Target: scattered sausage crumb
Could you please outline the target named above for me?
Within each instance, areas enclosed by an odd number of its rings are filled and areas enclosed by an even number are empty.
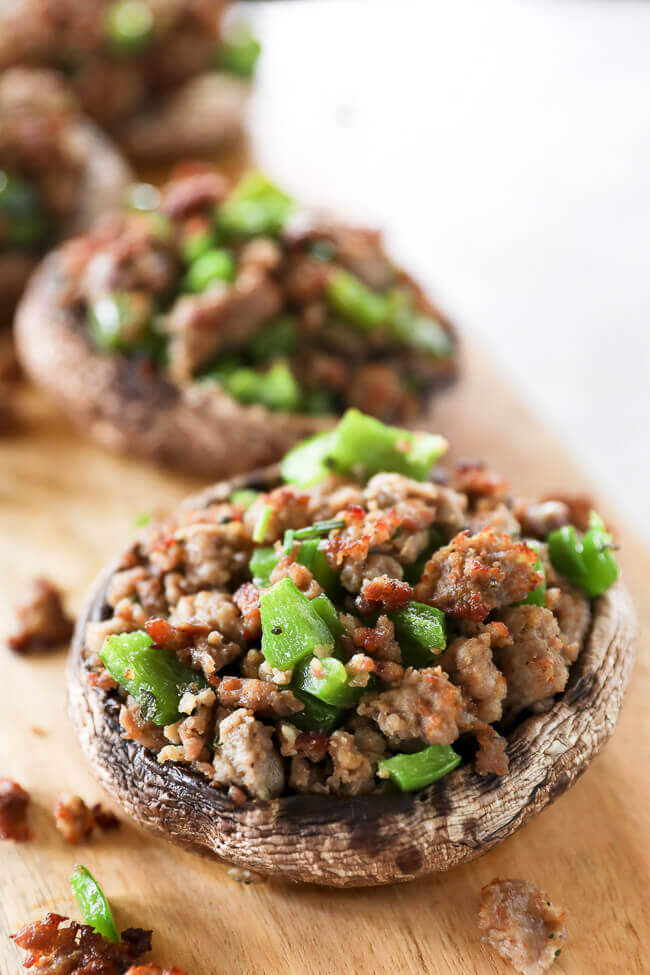
[[[34,968],[44,975],[78,975],[94,973],[98,975],[119,975],[129,967],[129,972],[142,974],[141,969],[133,968],[132,963],[141,955],[150,950],[152,931],[138,928],[133,928],[122,931],[120,943],[115,944],[94,931],[91,926],[78,923],[58,914],[48,913],[44,918],[27,924],[10,937],[21,948],[27,953],[23,963],[23,968]],[[162,970],[153,968],[154,975]],[[148,969],[145,965],[143,972],[148,974]]]
[[[59,589],[47,578],[38,578],[33,583],[28,597],[16,606],[16,614],[19,624],[17,632],[8,638],[8,647],[16,653],[23,654],[54,649],[62,646],[68,642],[73,633],[73,620],[66,614]]]
[[[89,840],[94,830],[108,831],[120,827],[120,821],[111,811],[103,809],[100,802],[89,808],[82,798],[76,795],[69,796],[65,795],[57,799],[55,805],[55,823],[56,827],[66,841],[71,844],[79,844]]]
[[[0,778],[0,839],[12,839],[18,842],[24,842],[31,839],[31,832],[27,823],[27,809],[30,802],[30,794],[16,782],[6,778]]]
[[[537,887],[523,880],[495,880],[482,889],[478,918],[479,928],[486,932],[483,940],[490,945],[522,975],[541,975],[548,970],[561,951],[566,939],[566,911],[553,905],[548,895]]]

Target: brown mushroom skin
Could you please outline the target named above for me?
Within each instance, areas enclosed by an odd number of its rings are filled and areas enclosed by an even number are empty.
[[[440,872],[482,855],[555,800],[581,775],[613,731],[632,668],[636,628],[634,612],[626,589],[620,580],[594,603],[592,626],[578,661],[573,665],[566,691],[549,712],[529,718],[517,727],[507,743],[510,769],[504,777],[478,775],[469,763],[419,793],[343,798],[297,795],[236,805],[195,771],[171,762],[161,765],[144,747],[122,738],[118,718],[119,704],[115,697],[88,684],[82,654],[86,623],[106,618],[105,592],[117,564],[106,569],[93,586],[76,627],[68,669],[69,711],[83,749],[95,775],[126,812],[144,826],[194,850],[258,873],[295,881],[338,887],[375,885],[406,881],[431,872]],[[185,503],[194,507],[225,500],[235,488],[246,487],[268,489],[278,482],[275,468],[217,484]]]
[[[104,211],[122,206],[125,191],[132,179],[131,169],[112,143],[95,124],[85,120],[74,126],[73,137],[85,162],[78,191],[76,208],[67,222],[58,230],[57,237],[61,239],[82,232],[92,225]],[[0,255],[0,324],[8,323],[12,312],[30,276],[39,263],[39,257],[29,253],[11,251]]]

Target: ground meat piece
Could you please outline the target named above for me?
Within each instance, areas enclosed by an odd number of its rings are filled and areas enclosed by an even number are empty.
[[[215,691],[218,702],[225,707],[234,708],[244,708],[266,717],[282,718],[294,713],[303,709],[303,704],[289,691],[280,691],[272,684],[263,680],[232,677],[223,677],[216,686]]]
[[[213,760],[215,783],[228,786],[233,784],[246,790],[252,798],[269,799],[280,794],[284,787],[284,771],[281,757],[272,743],[273,728],[265,725],[255,719],[251,710],[240,708],[230,714],[219,723],[218,741]]]
[[[151,932],[140,929],[128,929],[122,932],[122,941],[115,944],[98,934],[88,925],[80,924],[60,915],[50,913],[40,920],[29,923],[10,938],[27,953],[23,963],[24,968],[36,968],[44,975],[109,975],[119,975],[142,954],[151,949]]]
[[[591,617],[591,610],[589,601],[581,591],[563,581],[559,599],[554,607],[554,614],[558,621],[561,636],[565,644],[563,652],[567,664],[575,662],[581,649],[589,628]]]
[[[569,523],[569,508],[563,501],[527,502],[519,498],[514,505],[515,514],[520,523],[524,535],[545,540],[550,532],[556,530]]]
[[[594,507],[593,499],[585,495],[569,495],[555,494],[544,500],[556,503],[563,503],[568,509],[568,523],[572,524],[580,531],[587,531],[589,527],[589,516]]]
[[[244,514],[244,525],[251,536],[261,514],[267,505],[271,510],[266,529],[262,543],[268,544],[282,537],[286,530],[303,528],[310,524],[310,498],[309,494],[290,485],[285,485],[265,494],[260,495]]]
[[[0,840],[12,839],[18,842],[24,842],[32,838],[27,822],[27,810],[30,800],[30,794],[17,783],[5,778],[0,778]]]
[[[313,576],[309,569],[299,563],[295,562],[293,553],[281,557],[270,575],[270,582],[272,586],[283,578],[289,577],[297,587],[307,598],[312,599],[321,594],[323,590]]]
[[[375,553],[369,555],[365,561],[350,560],[344,564],[340,576],[343,587],[351,593],[359,593],[365,580],[374,580],[377,576],[386,575],[393,579],[401,580],[404,572],[403,567],[393,556]],[[425,536],[428,540],[428,531]]]
[[[482,889],[478,918],[479,928],[486,932],[484,940],[490,945],[522,975],[540,975],[548,969],[559,954],[566,941],[566,912],[552,904],[547,894],[534,885],[522,880],[495,880]]]
[[[252,548],[250,540],[241,521],[232,520],[221,524],[208,521],[190,523],[178,529],[173,539],[180,544],[181,550],[180,564],[178,568],[184,571],[186,592],[197,592],[210,586],[219,587],[226,586],[232,579],[239,580],[247,570]]]
[[[72,620],[66,615],[59,591],[55,585],[45,578],[39,578],[34,581],[29,597],[15,608],[21,629],[8,638],[8,646],[15,652],[24,654],[56,648],[68,642],[72,635],[74,625]]]
[[[495,504],[492,499],[480,499],[469,518],[469,527],[474,532],[479,532],[488,527],[501,534],[505,534],[514,537],[519,537],[521,533],[520,524],[509,507],[504,503],[500,501]]]
[[[386,612],[403,608],[411,601],[413,593],[410,584],[385,575],[381,575],[371,579],[367,579],[363,582],[360,593],[355,602],[358,609],[364,615],[370,615],[382,611]]]
[[[113,813],[102,808],[101,804],[96,804],[90,809],[79,796],[62,796],[57,799],[55,805],[55,825],[68,843],[77,844],[87,841],[95,828],[106,830],[118,828],[120,823]]]
[[[565,644],[561,637],[558,623],[552,612],[546,608],[533,605],[510,607],[499,616],[511,635],[512,643],[494,648],[494,659],[508,682],[504,709],[511,718],[522,710],[563,690],[569,677],[564,654]]]
[[[508,770],[509,764],[506,752],[507,742],[491,725],[480,723],[473,725],[471,730],[475,735],[478,745],[478,750],[475,760],[476,771],[481,775],[493,774],[500,775],[505,775]]]
[[[119,721],[124,733],[122,737],[128,740],[132,740],[146,748],[157,751],[165,744],[164,736],[161,728],[148,721],[142,716],[139,705],[133,698],[129,697],[125,705],[120,708]]]
[[[398,374],[393,365],[381,363],[369,363],[357,369],[354,376],[354,381],[348,389],[348,401],[350,406],[355,407],[364,412],[369,412],[386,422],[397,419],[407,420],[418,413],[419,405],[418,397],[403,385]]]
[[[443,655],[437,658],[437,662],[451,679],[476,706],[476,714],[479,719],[488,723],[499,721],[502,715],[502,703],[506,695],[506,680],[493,661],[492,646],[502,646],[512,642],[505,625],[498,623],[491,623],[484,627],[478,635],[470,638],[460,637],[452,641]]]
[[[375,506],[382,509],[395,508],[406,502],[418,501],[434,511],[432,521],[450,531],[455,532],[464,526],[466,519],[465,513],[467,505],[466,497],[446,487],[430,482],[419,482],[394,473],[380,473],[371,478],[364,489],[363,496],[370,509]]]
[[[507,487],[507,482],[488,468],[483,462],[466,460],[458,463],[453,474],[452,481],[455,490],[464,494],[473,500],[484,498],[499,499],[504,497]]]
[[[510,605],[521,600],[541,582],[541,575],[534,570],[539,554],[522,543],[515,543],[506,535],[499,535],[489,528],[475,535],[467,531],[460,533],[446,546],[438,550],[427,563],[421,581],[415,588],[415,599],[433,605],[454,617],[466,618],[480,622],[494,609]]]
[[[397,663],[402,662],[401,649],[395,638],[393,622],[385,615],[380,615],[374,628],[355,625],[352,631],[352,639],[355,646],[361,648],[365,654],[378,660],[393,661]]]
[[[297,755],[291,759],[289,782],[290,788],[298,792],[325,794],[329,791],[325,784],[323,771],[320,767],[315,765],[302,755]]]
[[[328,752],[332,760],[333,766],[332,774],[326,779],[326,784],[330,791],[339,795],[355,795],[366,794],[373,791],[375,786],[373,765],[357,746],[355,739],[351,734],[339,729],[334,732],[329,739]]]
[[[243,629],[242,636],[247,640],[253,640],[260,637],[261,633],[260,602],[260,591],[251,583],[244,583],[233,595],[233,601],[239,610],[243,620]]]
[[[383,734],[395,740],[421,739],[429,745],[450,744],[459,737],[459,722],[462,722],[463,702],[460,690],[451,683],[439,666],[416,670],[409,667],[405,672],[402,682],[397,686],[386,691],[366,693],[361,699],[357,708],[358,714],[373,718]]]
[[[198,212],[203,212],[207,208],[212,209],[221,203],[227,194],[227,185],[225,179],[219,174],[211,170],[190,174],[184,173],[177,179],[172,179],[165,187],[161,202],[161,211],[173,220],[185,219]]]

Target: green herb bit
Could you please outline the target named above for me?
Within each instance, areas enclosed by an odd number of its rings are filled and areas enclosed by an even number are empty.
[[[267,662],[273,667],[283,670],[293,667],[304,657],[330,654],[334,647],[334,639],[330,631],[307,597],[300,591],[289,577],[285,577],[260,595],[260,610],[262,626],[262,652]]]
[[[314,657],[299,661],[295,668],[292,685],[332,706],[345,709],[353,706],[366,688],[350,686],[350,680],[343,663],[335,657],[329,657],[319,658]],[[315,675],[315,669],[319,676]]]
[[[233,281],[236,275],[236,263],[232,254],[225,249],[212,248],[200,255],[189,267],[183,280],[183,290],[195,293],[200,293],[204,291],[215,282],[224,282],[229,283]]]
[[[106,8],[105,30],[108,41],[112,49],[119,54],[129,56],[139,53],[151,44],[154,36],[154,19],[150,7],[141,0],[119,0]]]
[[[455,769],[461,763],[461,757],[448,745],[435,745],[413,754],[399,753],[388,759],[380,760],[378,764],[378,774],[383,778],[387,777],[403,792],[415,791],[429,785]]]
[[[595,598],[605,592],[617,580],[619,573],[618,564],[612,548],[612,537],[605,529],[604,523],[598,514],[592,511],[589,516],[589,529],[580,538],[572,524],[550,533],[547,539],[550,559],[555,570],[584,591],[591,598]]]
[[[258,58],[261,52],[261,45],[247,25],[240,23],[234,27],[222,41],[217,53],[217,66],[228,72],[240,77],[249,78],[253,76]]]
[[[252,540],[257,543],[261,543],[264,541],[273,511],[273,509],[269,504],[264,505],[259,514],[252,535]]]
[[[293,537],[298,540],[316,538],[327,535],[333,530],[344,528],[346,523],[343,519],[331,519],[313,523],[313,525],[293,531]]]
[[[218,229],[226,236],[247,238],[262,235],[277,235],[282,229],[293,207],[291,199],[259,172],[251,172],[242,179],[217,211],[216,222]]]
[[[151,522],[152,518],[151,513],[147,512],[140,512],[135,515],[133,519],[133,525],[135,528],[139,528],[147,526]]]
[[[418,667],[427,666],[440,653],[445,650],[447,643],[445,614],[441,610],[419,602],[413,601],[402,609],[393,611],[388,614],[394,625],[396,636],[401,648],[403,662],[408,666]]]
[[[434,434],[416,433],[385,425],[376,419],[365,415],[355,409],[349,409],[334,429],[315,436],[299,444],[288,453],[282,461],[281,468],[285,481],[303,486],[310,486],[332,472],[353,475],[365,481],[377,472],[392,471],[420,481],[425,480],[434,464],[447,447],[446,439]]]
[[[275,359],[291,355],[298,346],[298,330],[295,320],[288,316],[282,316],[267,324],[251,341],[247,351],[255,362],[262,363]]]
[[[36,248],[43,243],[50,229],[48,220],[36,185],[22,177],[11,175],[0,169],[0,239],[11,248],[28,250]]]
[[[110,906],[101,888],[87,868],[80,864],[76,864],[70,879],[70,886],[82,914],[85,923],[90,926],[99,934],[113,943],[118,944],[120,940]]]
[[[180,718],[179,705],[181,697],[189,687],[204,687],[205,682],[202,676],[195,671],[181,664],[175,655],[167,648],[154,646],[151,638],[144,630],[130,633],[114,634],[106,639],[99,655],[109,673],[137,702],[145,718],[157,725],[165,726],[173,723]]]
[[[259,492],[253,489],[247,488],[242,488],[232,492],[229,499],[232,504],[242,508],[243,510],[247,510],[255,501],[259,496]]]
[[[388,326],[390,317],[390,306],[385,297],[371,290],[358,278],[346,270],[340,269],[333,274],[326,287],[325,295],[332,310],[366,332]]]

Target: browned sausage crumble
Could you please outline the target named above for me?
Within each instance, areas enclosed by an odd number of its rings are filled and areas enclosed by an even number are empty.
[[[121,934],[122,940],[116,945],[94,931],[92,927],[78,923],[58,914],[50,913],[43,918],[27,924],[10,938],[27,953],[23,963],[23,968],[34,968],[44,975],[123,975],[126,971],[149,972],[149,968],[133,968],[132,963],[151,948],[151,931],[138,928],[126,929]],[[154,967],[153,972],[161,970]]]
[[[106,810],[98,803],[89,808],[80,796],[60,796],[56,801],[54,810],[56,827],[66,841],[71,844],[79,844],[88,840],[94,830],[108,831],[120,827],[120,821],[110,810]]]
[[[522,880],[496,880],[483,888],[479,916],[479,927],[486,932],[484,940],[490,945],[522,975],[542,975],[560,954],[566,941],[566,911],[553,905],[547,894],[534,885]]]
[[[18,64],[37,64],[63,72],[89,115],[106,126],[132,116],[158,97],[175,89],[186,80],[214,66],[215,54],[220,38],[222,16],[228,0],[145,0],[135,12],[142,21],[148,14],[147,33],[140,45],[121,49],[111,35],[110,9],[118,5],[110,0],[17,0],[0,6],[0,70]]]
[[[25,842],[31,838],[31,832],[27,823],[27,809],[30,802],[30,794],[14,781],[4,778],[0,778],[0,839],[12,839],[18,842]]]
[[[397,753],[474,738],[479,774],[504,774],[508,767],[504,730],[525,713],[548,709],[564,687],[588,631],[591,609],[587,598],[552,570],[543,541],[537,541],[547,585],[544,605],[520,604],[539,584],[538,554],[521,534],[524,521],[544,538],[548,529],[539,508],[511,498],[504,483],[477,467],[469,484],[464,470],[449,484],[416,482],[396,473],[378,473],[364,485],[334,473],[310,489],[283,485],[258,496],[248,508],[231,501],[184,509],[142,531],[108,585],[106,619],[87,626],[84,653],[90,685],[119,698],[122,735],[156,753],[159,761],[189,764],[238,803],[296,792],[350,796],[384,791],[386,780],[377,776],[379,761]],[[287,575],[310,601],[323,591],[309,569],[297,561],[298,544],[283,548],[283,534],[332,517],[343,521],[322,542],[330,570],[340,573],[336,612],[342,629],[341,652],[351,685],[360,688],[359,700],[330,729],[300,730],[303,700],[294,693],[293,673],[272,668],[261,653],[260,594],[266,586],[252,583],[248,560],[259,545],[276,547],[278,561],[270,576],[270,585]],[[137,702],[118,687],[98,656],[108,635],[142,631],[197,673],[197,685],[181,697],[179,720],[163,728],[146,719]],[[411,598],[446,611],[447,649],[427,665],[408,666],[390,615]],[[263,511],[267,517],[262,539],[251,539]],[[553,525],[557,524],[557,508],[547,511]]]
[[[126,356],[147,375],[162,375],[179,387],[194,386],[202,398],[215,388],[245,405],[259,405],[282,412],[309,414],[339,413],[351,405],[386,420],[403,420],[419,413],[423,395],[455,373],[455,352],[450,326],[413,281],[389,259],[378,232],[303,218],[260,229],[221,229],[234,199],[224,178],[200,165],[182,167],[151,210],[127,209],[63,249],[65,284],[61,298],[99,353]],[[248,174],[276,204],[291,206],[287,198],[257,174]],[[204,238],[209,241],[198,255],[187,256],[191,244]]]
[[[62,647],[70,640],[74,626],[73,620],[66,614],[60,592],[52,582],[44,578],[39,578],[33,582],[29,596],[15,608],[20,627],[7,641],[10,649],[20,654],[25,654]]]

